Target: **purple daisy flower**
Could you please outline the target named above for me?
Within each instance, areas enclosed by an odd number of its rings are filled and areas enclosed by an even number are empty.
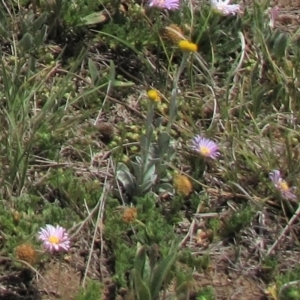
[[[207,157],[211,157],[209,158],[216,159],[220,154],[218,145],[213,141],[207,138],[197,135],[192,141],[192,149],[197,152],[202,156]]]
[[[281,174],[279,170],[274,170],[269,173],[269,176],[275,187],[280,192],[283,197],[289,200],[296,200],[297,197],[296,196],[292,191],[293,188],[290,188],[286,181],[281,177]]]
[[[171,10],[175,10],[179,9],[179,4],[180,0],[150,0],[148,3],[149,7],[155,7],[165,9]]]
[[[70,241],[69,236],[65,229],[62,227],[57,225],[56,227],[47,224],[45,228],[41,228],[38,234],[38,239],[42,241],[44,246],[47,251],[52,252],[68,251],[70,247]]]
[[[211,6],[213,10],[214,11],[224,16],[233,15],[235,15],[241,11],[241,8],[239,4],[229,4],[231,0],[211,0]]]

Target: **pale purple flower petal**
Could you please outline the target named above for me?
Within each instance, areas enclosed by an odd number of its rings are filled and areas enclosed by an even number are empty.
[[[202,156],[207,157],[211,157],[209,158],[216,159],[220,154],[218,145],[213,141],[207,138],[196,135],[192,141],[192,149],[197,152]]]
[[[239,4],[229,4],[230,2],[230,0],[211,0],[211,6],[214,11],[222,15],[226,16],[231,15],[235,15],[241,11],[241,8]]]
[[[287,183],[281,176],[281,174],[279,170],[274,170],[269,173],[269,176],[275,187],[280,192],[283,197],[289,200],[296,200],[297,198],[295,194],[292,191],[293,188],[290,188]]]
[[[148,3],[149,7],[155,7],[164,9],[173,10],[179,9],[179,4],[180,0],[150,0]]]
[[[272,29],[273,28],[276,20],[277,19],[279,18],[279,9],[276,5],[275,7],[273,7],[269,10],[270,18],[269,25]]]
[[[44,246],[47,251],[52,252],[68,251],[70,247],[70,241],[69,236],[65,229],[62,227],[57,225],[56,227],[55,227],[51,225],[47,224],[45,228],[41,228],[38,234],[38,239],[42,241]]]

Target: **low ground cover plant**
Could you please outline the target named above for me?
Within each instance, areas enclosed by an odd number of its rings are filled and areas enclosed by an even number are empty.
[[[1,275],[0,299],[137,299],[141,300],[170,299],[299,299],[299,191],[299,34],[295,24],[293,3],[284,9],[282,2],[213,0],[209,1],[150,0],[146,2],[134,1],[3,1],[0,7],[1,18],[0,115],[1,124],[0,143],[0,173]]]

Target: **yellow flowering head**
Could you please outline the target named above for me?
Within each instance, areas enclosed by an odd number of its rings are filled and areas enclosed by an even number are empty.
[[[210,148],[206,147],[208,146],[203,146],[203,145],[199,147],[199,153],[204,156],[207,157],[211,154],[211,152]]]
[[[134,207],[128,207],[124,209],[122,217],[123,221],[127,223],[132,223],[137,217],[137,209]]]
[[[171,42],[172,44],[177,45],[181,39],[182,40],[184,37],[184,35],[182,30],[178,25],[174,24],[170,24],[169,26],[164,27],[161,31],[161,37],[167,41]]]
[[[185,51],[196,52],[198,50],[198,46],[195,44],[186,40],[180,40],[178,44],[178,46],[181,50]]]
[[[150,100],[151,100],[156,103],[160,102],[161,100],[160,94],[159,94],[157,90],[153,89],[150,89],[147,93],[148,96]]]
[[[274,170],[270,172],[269,175],[270,178],[277,190],[279,190],[282,196],[286,199],[295,201],[297,198],[297,197],[293,192],[294,187],[290,188],[288,184],[281,176],[281,174],[279,170]]]
[[[284,180],[280,181],[278,184],[279,188],[283,191],[288,191],[290,189],[288,183]]]
[[[49,236],[48,241],[52,244],[59,244],[60,240],[57,236]]]
[[[177,193],[182,194],[186,196],[190,194],[191,193],[193,188],[190,180],[187,176],[180,174],[176,174],[173,178],[173,185]]]
[[[37,258],[37,253],[35,249],[31,244],[25,243],[20,245],[15,248],[15,255],[17,259],[25,261],[31,265],[35,263]]]

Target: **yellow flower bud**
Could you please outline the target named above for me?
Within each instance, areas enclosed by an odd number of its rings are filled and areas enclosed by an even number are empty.
[[[151,100],[156,103],[160,102],[161,100],[161,98],[157,90],[153,89],[150,89],[147,93],[148,96],[150,100]]]
[[[195,44],[186,40],[182,40],[178,43],[178,47],[182,50],[185,51],[196,52],[198,50],[198,46]]]

